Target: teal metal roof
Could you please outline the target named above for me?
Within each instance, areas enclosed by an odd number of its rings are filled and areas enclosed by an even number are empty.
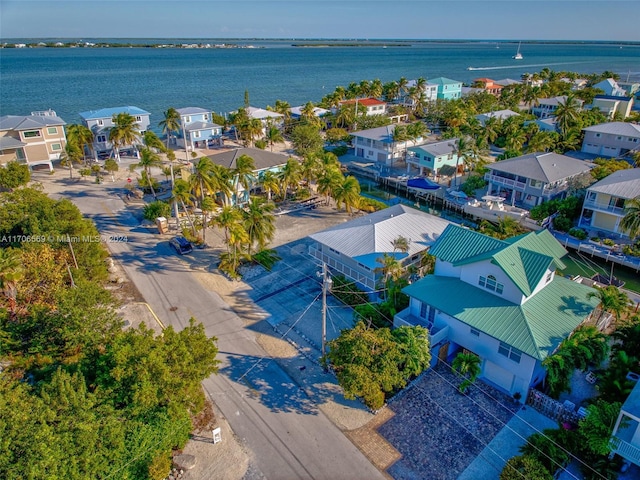
[[[501,268],[523,294],[529,297],[552,263],[562,270],[565,266],[559,259],[568,253],[557,240],[547,231],[532,232],[506,240],[498,240],[480,233],[452,225],[446,228],[429,252],[441,260],[449,262],[456,266],[460,266],[486,260],[490,260]]]
[[[453,224],[447,226],[442,234],[431,248],[430,253],[441,260],[455,264],[471,257],[474,257],[495,251],[500,248],[503,248],[509,244],[502,241]]]
[[[534,358],[542,360],[554,351],[562,340],[572,332],[598,304],[598,300],[594,298],[589,299],[588,295],[593,289],[564,278],[556,276],[552,282],[522,305],[518,305],[464,282],[457,278],[430,275],[403,289],[404,293],[432,306],[441,311],[486,334],[512,346]]]

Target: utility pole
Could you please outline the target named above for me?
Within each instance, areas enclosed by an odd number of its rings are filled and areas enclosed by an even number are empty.
[[[323,261],[322,268],[322,283],[323,281],[322,290],[322,343],[321,351],[323,358],[326,353],[326,327],[327,305],[327,291],[333,281],[328,277],[328,270],[326,265]]]

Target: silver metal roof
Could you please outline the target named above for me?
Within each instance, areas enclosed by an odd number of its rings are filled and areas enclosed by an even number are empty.
[[[619,198],[630,199],[640,196],[640,168],[619,170],[611,174],[588,188],[588,191],[594,191],[599,193],[608,194]]]
[[[458,140],[458,137],[449,139],[433,143],[429,143],[422,145],[407,148],[409,151],[416,152],[420,152],[422,151],[437,157],[443,155],[447,155],[455,152]]]
[[[202,114],[207,113],[207,114],[211,113],[210,111],[203,108],[197,107],[186,107],[182,108],[179,108],[175,110],[181,115],[187,115]]]
[[[514,174],[530,179],[541,181],[545,183],[551,183],[565,179],[588,171],[594,166],[586,162],[553,152],[547,153],[541,153],[537,152],[528,154],[521,156],[500,161],[487,165],[490,170]]]
[[[399,257],[411,256],[424,250],[431,246],[451,222],[404,205],[399,204],[383,210],[366,215],[311,235],[310,238],[366,265],[374,268],[378,266],[374,260],[384,253],[394,254],[392,242],[400,236],[410,240],[408,253]],[[400,256],[396,250],[396,257]]]
[[[628,122],[611,122],[592,126],[582,129],[585,131],[609,134],[615,134],[624,136],[640,138],[640,125]]]
[[[247,155],[254,160],[255,171],[260,171],[284,165],[290,157],[281,154],[253,148],[240,148],[208,156],[216,164],[227,167],[232,169],[236,167],[236,160],[242,155]]]
[[[19,130],[38,129],[49,126],[62,126],[67,124],[60,117],[54,116],[30,115],[32,116],[19,116],[8,115],[0,117],[0,131],[15,130]]]

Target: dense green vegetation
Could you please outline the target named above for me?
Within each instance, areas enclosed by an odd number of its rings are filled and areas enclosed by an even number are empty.
[[[167,459],[172,449],[183,447],[192,428],[192,419],[203,407],[205,401],[200,381],[217,371],[215,338],[207,338],[203,327],[192,319],[188,327],[178,333],[169,326],[160,337],[144,327],[122,331],[122,322],[115,309],[117,302],[100,282],[107,276],[104,251],[95,228],[68,200],[53,201],[37,190],[22,188],[0,195],[0,237],[4,238],[0,256],[0,365],[0,477],[4,479],[108,478],[131,479],[158,478],[167,474]]]

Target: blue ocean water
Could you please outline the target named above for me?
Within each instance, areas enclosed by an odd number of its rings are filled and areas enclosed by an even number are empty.
[[[233,42],[253,45],[259,48],[214,49],[104,48],[66,48],[0,49],[0,115],[25,115],[34,110],[53,109],[68,123],[78,123],[80,111],[133,104],[150,112],[152,125],[157,125],[167,107],[199,106],[220,113],[233,111],[244,103],[244,90],[249,90],[251,105],[259,106],[273,105],[277,99],[288,101],[292,106],[319,100],[337,86],[377,78],[385,82],[404,77],[411,79],[419,77],[432,78],[443,76],[469,83],[478,77],[519,79],[521,74],[539,71],[543,68],[590,73],[611,70],[623,77],[640,78],[640,44],[522,44],[523,61],[512,60],[518,43],[499,42],[455,42],[447,43],[417,42],[401,47],[381,45],[354,47],[299,48],[291,46],[296,40]]]

